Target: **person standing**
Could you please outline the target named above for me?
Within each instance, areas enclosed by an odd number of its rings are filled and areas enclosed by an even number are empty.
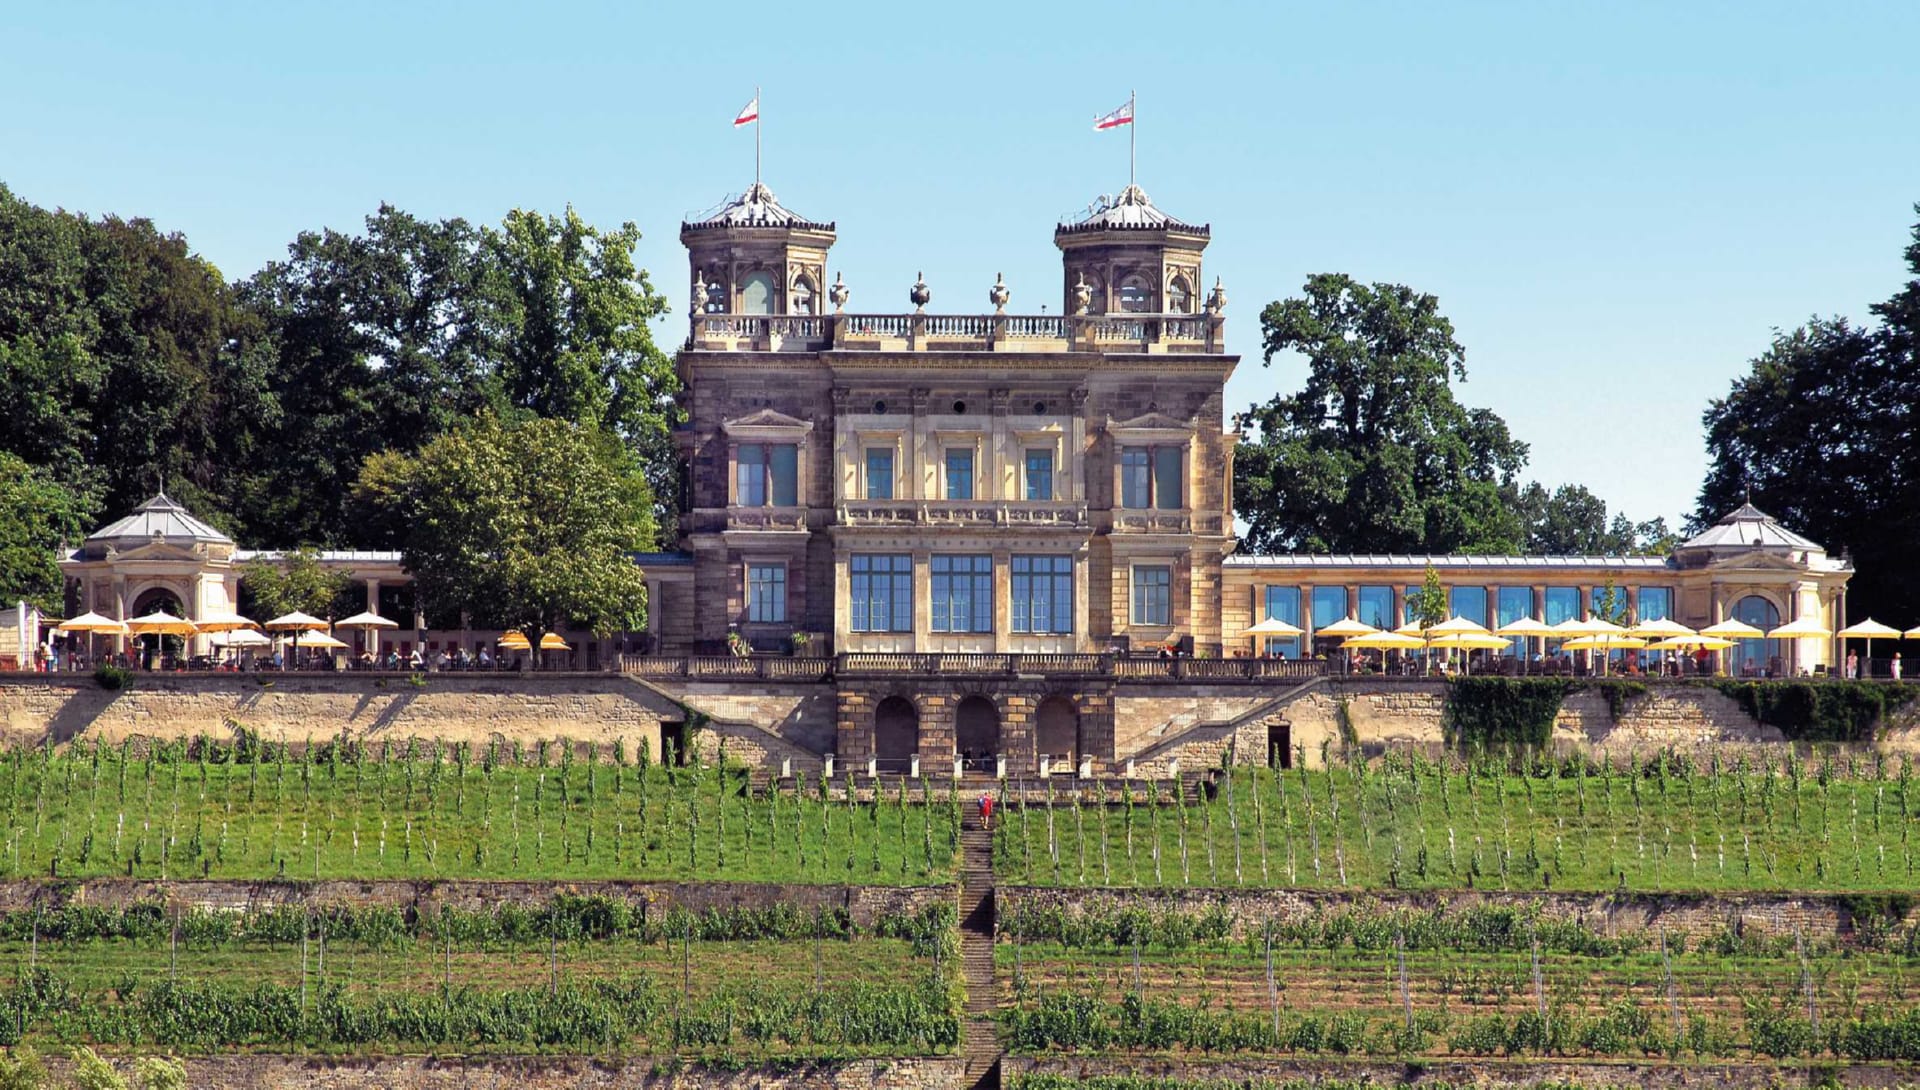
[[[1900,653],[1895,652],[1892,657],[1890,666],[1891,670],[1891,677],[1896,683],[1902,679],[1902,663]]]
[[[1849,650],[1845,660],[1845,670],[1844,677],[1850,680],[1858,679],[1858,660],[1856,652]]]

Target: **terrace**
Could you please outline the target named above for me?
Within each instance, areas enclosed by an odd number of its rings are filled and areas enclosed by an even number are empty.
[[[1310,679],[1328,674],[1331,664],[1326,660],[1161,658],[1089,653],[848,653],[830,657],[625,655],[620,658],[620,671],[634,677],[713,680],[746,679],[776,681],[823,682],[841,678],[906,677],[1063,677],[1108,679],[1125,682],[1263,682]]]

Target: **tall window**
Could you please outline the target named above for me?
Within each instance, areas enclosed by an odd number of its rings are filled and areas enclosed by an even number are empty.
[[[1495,627],[1501,627],[1532,615],[1533,605],[1531,587],[1502,586],[1497,589]],[[1527,653],[1528,637],[1511,637],[1509,641],[1510,653],[1523,656]]]
[[[1559,586],[1550,586],[1545,588],[1544,597],[1543,623],[1551,626],[1578,617],[1580,606],[1579,590],[1575,587]]]
[[[1422,585],[1410,585],[1404,588],[1402,624],[1415,624],[1419,619],[1417,610],[1419,598],[1424,589]]]
[[[947,633],[983,633],[992,631],[992,557],[985,555],[933,555],[930,562],[931,631]]]
[[[1642,622],[1672,618],[1672,589],[1667,587],[1649,587],[1643,586],[1638,588],[1637,599],[1636,619]]]
[[[797,507],[797,444],[742,444],[738,448],[736,459],[736,505],[749,507],[770,505],[778,507]]]
[[[1154,447],[1154,506],[1159,509],[1176,510],[1183,506],[1183,472],[1184,450],[1179,447]]]
[[[748,569],[748,621],[756,623],[781,623],[787,620],[787,573],[784,565],[750,565]]]
[[[894,450],[890,448],[868,448],[865,453],[866,495],[868,499],[885,500],[894,498]]]
[[[1141,626],[1169,626],[1171,622],[1170,598],[1171,570],[1169,566],[1137,566],[1132,569],[1133,584],[1132,609],[1132,623]]]
[[[1044,501],[1053,499],[1053,470],[1054,466],[1053,451],[1045,449],[1029,449],[1025,455],[1025,498],[1030,501]]]
[[[1394,627],[1392,593],[1391,586],[1360,586],[1357,593],[1356,616],[1361,622],[1377,629],[1389,629]]]
[[[1185,277],[1175,276],[1169,285],[1167,310],[1171,313],[1184,314],[1191,313],[1192,294]]]
[[[1073,561],[1071,556],[1040,555],[1036,556],[1013,556],[1011,564],[1012,631],[1020,633],[1069,633],[1073,631]]]
[[[950,448],[945,452],[946,498],[950,500],[969,500],[974,498],[974,452],[972,448]]]
[[[751,507],[764,506],[766,502],[766,447],[759,444],[743,444],[738,449],[736,463],[736,501],[739,506]]]
[[[1121,452],[1121,504],[1122,508],[1175,510],[1183,508],[1184,448],[1179,446],[1160,447],[1124,447]]]
[[[773,313],[774,293],[775,287],[772,275],[764,271],[757,271],[747,275],[741,282],[741,313],[752,315],[768,315]]]
[[[1451,614],[1485,626],[1488,620],[1488,598],[1485,586],[1457,586],[1450,590],[1449,606]]]
[[[849,559],[851,611],[851,630],[858,632],[908,632],[912,630],[912,560],[910,554],[856,555]]]
[[[1298,586],[1266,586],[1264,590],[1264,617],[1255,617],[1256,621],[1269,616],[1300,627],[1301,613],[1301,595]],[[1296,637],[1269,637],[1266,641],[1265,653],[1290,658],[1298,658],[1300,653],[1300,640]]]
[[[1152,290],[1144,278],[1137,276],[1129,276],[1122,281],[1119,290],[1119,305],[1122,312],[1137,313],[1147,312],[1152,306]]]

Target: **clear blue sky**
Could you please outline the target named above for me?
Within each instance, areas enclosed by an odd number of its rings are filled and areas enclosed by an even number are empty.
[[[1816,313],[1865,314],[1904,279],[1900,255],[1920,196],[1920,3],[1762,4],[735,4],[9,4],[0,14],[0,179],[35,203],[154,218],[238,279],[279,254],[300,229],[353,228],[383,199],[419,214],[495,221],[512,206],[556,211],[569,201],[593,222],[636,221],[647,234],[639,257],[683,314],[686,273],[676,225],[751,181],[753,137],[728,122],[762,84],[767,180],[789,208],[840,224],[833,258],[860,310],[904,310],[915,273],[924,270],[937,310],[982,311],[996,271],[1005,273],[1018,312],[1060,308],[1054,221],[1126,183],[1126,135],[1092,133],[1089,121],[1139,91],[1140,182],[1167,211],[1214,227],[1206,272],[1228,286],[1230,346],[1246,357],[1229,391],[1230,409],[1299,385],[1299,361],[1260,366],[1257,310],[1323,270],[1435,292],[1469,352],[1465,402],[1493,407],[1532,448],[1531,473],[1549,484],[1578,480],[1637,519],[1690,511],[1704,462],[1699,415],[1770,337]]]

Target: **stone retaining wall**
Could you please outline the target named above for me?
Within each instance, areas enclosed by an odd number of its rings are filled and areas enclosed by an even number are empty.
[[[321,881],[317,882],[164,881],[96,879],[72,882],[13,880],[0,882],[0,912],[77,905],[120,907],[156,900],[185,909],[252,911],[285,906],[385,906],[426,915],[437,914],[444,906],[478,913],[502,904],[538,905],[550,901],[556,893],[607,896],[622,899],[652,912],[664,912],[676,906],[700,913],[710,908],[768,908],[778,904],[807,909],[845,908],[854,924],[865,929],[885,914],[914,914],[935,903],[951,903],[955,894],[951,886],[902,887],[706,882]]]
[[[70,741],[82,735],[111,745],[130,738],[227,737],[238,723],[275,742],[321,741],[345,732],[368,740],[426,738],[483,745],[490,740],[530,743],[564,737],[608,746],[623,739],[632,754],[644,739],[659,754],[662,723],[683,719],[684,712],[667,696],[614,675],[428,673],[420,686],[395,675],[137,674],[128,690],[104,690],[88,675],[0,675],[0,740],[11,744]]]
[[[1061,908],[1070,913],[1139,906],[1199,913],[1221,908],[1233,922],[1236,938],[1257,933],[1264,920],[1303,920],[1318,911],[1368,907],[1383,911],[1461,910],[1476,906],[1537,907],[1544,918],[1578,923],[1602,934],[1617,935],[1662,930],[1694,940],[1714,936],[1730,925],[1743,933],[1788,938],[1797,932],[1809,938],[1851,942],[1856,934],[1853,917],[1839,898],[1820,895],[1715,895],[1646,894],[1621,897],[1597,894],[1471,892],[1467,891],[1364,894],[1334,891],[1282,890],[1081,890],[1001,886],[996,892],[996,913],[1004,914],[1021,905]]]

